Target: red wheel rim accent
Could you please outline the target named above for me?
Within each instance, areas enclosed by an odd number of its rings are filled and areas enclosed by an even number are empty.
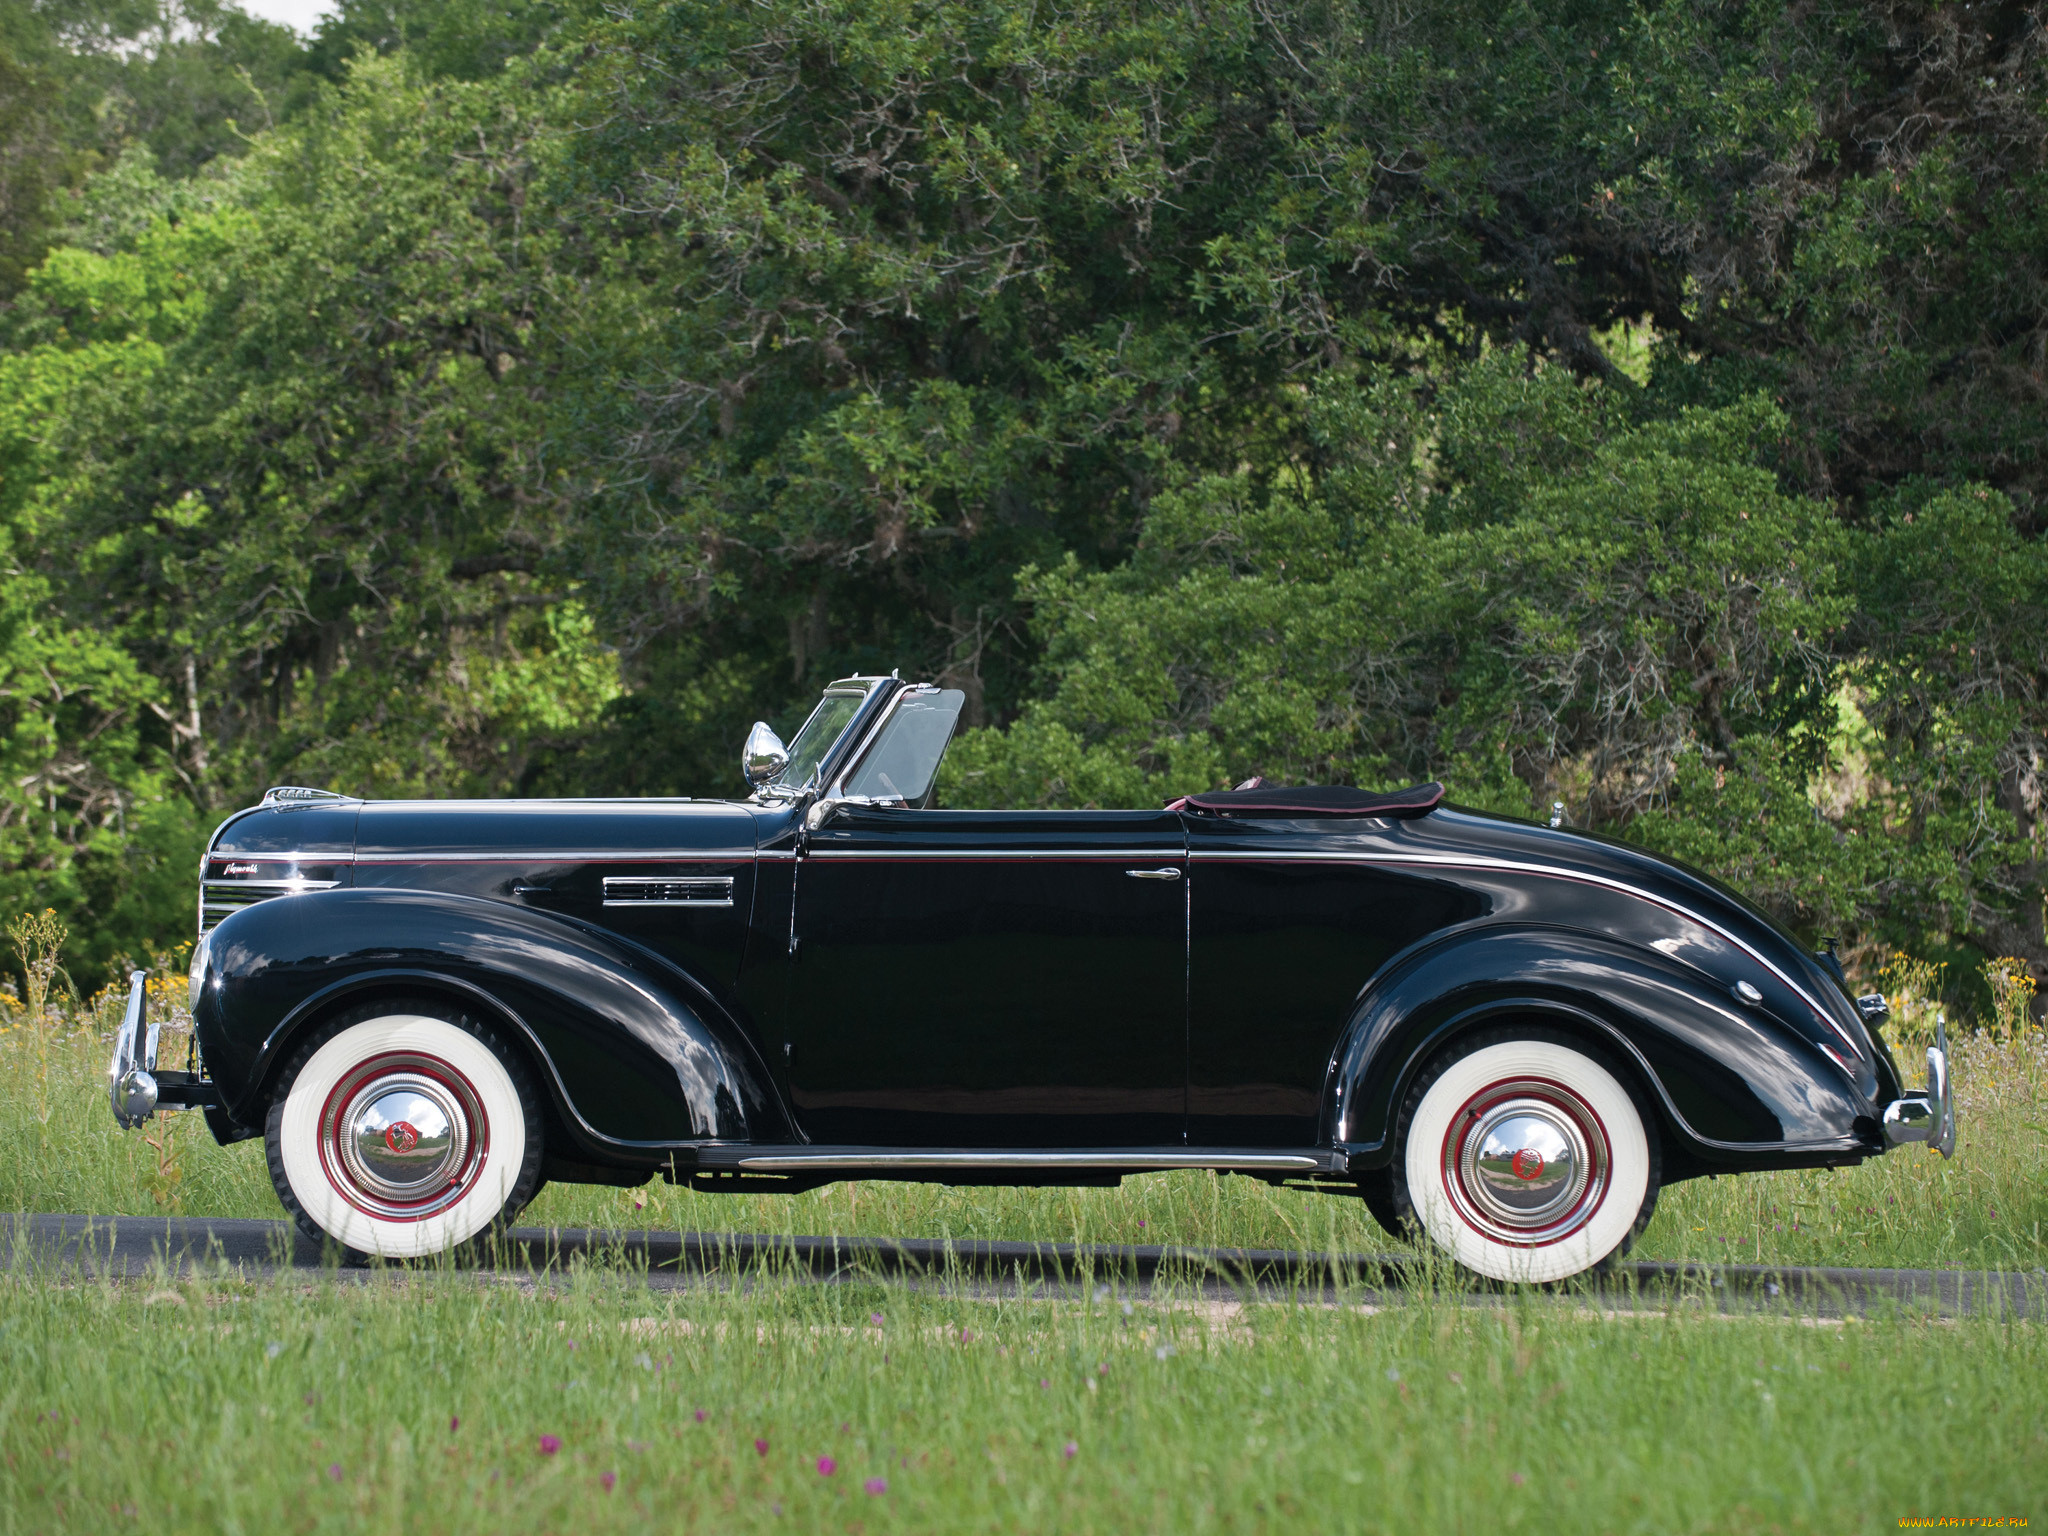
[[[464,1073],[443,1059],[423,1052],[406,1050],[379,1053],[351,1067],[335,1084],[323,1103],[315,1130],[320,1167],[334,1191],[355,1210],[381,1221],[417,1222],[439,1215],[458,1203],[469,1190],[474,1175],[486,1160],[489,1148],[489,1122],[479,1093]],[[395,1078],[424,1078],[443,1088],[462,1119],[466,1142],[457,1164],[416,1199],[393,1199],[366,1188],[353,1172],[340,1144],[360,1107],[377,1096]]]
[[[1517,1077],[1490,1084],[1468,1098],[1449,1122],[1437,1164],[1448,1202],[1463,1224],[1489,1242],[1528,1250],[1554,1246],[1582,1230],[1603,1206],[1612,1186],[1612,1143],[1603,1119],[1575,1090],[1550,1078]],[[1467,1184],[1469,1139],[1486,1125],[1492,1112],[1518,1104],[1540,1105],[1562,1125],[1574,1130],[1588,1160],[1584,1186],[1569,1203],[1555,1213],[1547,1212],[1541,1224],[1520,1229],[1488,1217],[1485,1198]],[[1530,1171],[1523,1150],[1514,1152],[1510,1170],[1518,1179],[1532,1179],[1543,1170]]]

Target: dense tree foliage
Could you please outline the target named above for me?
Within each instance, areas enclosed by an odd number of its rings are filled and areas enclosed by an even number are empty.
[[[63,903],[102,960],[177,925],[193,850],[213,817],[279,778],[376,793],[725,792],[747,720],[792,721],[825,677],[897,666],[965,688],[970,725],[945,781],[954,804],[1140,802],[1250,774],[1377,784],[1442,775],[1460,801],[1617,831],[1721,873],[1802,930],[1939,954],[2047,954],[2041,792],[2048,723],[2048,69],[2038,8],[1974,4],[1387,6],[1275,0],[965,4],[350,0],[306,43],[211,0],[35,0],[0,30],[0,636],[8,766],[0,826],[14,899]]]

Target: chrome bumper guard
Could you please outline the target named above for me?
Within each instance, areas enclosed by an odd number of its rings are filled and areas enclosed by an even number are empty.
[[[1910,1142],[1924,1142],[1945,1158],[1952,1157],[1958,1138],[1951,1083],[1948,1068],[1945,1017],[1937,1016],[1937,1043],[1927,1048],[1928,1084],[1925,1091],[1907,1094],[1886,1106],[1883,1116],[1883,1128],[1888,1147]]]
[[[137,1128],[152,1118],[159,1107],[167,1111],[209,1106],[218,1102],[216,1085],[189,1071],[158,1071],[157,1062],[161,1022],[147,1019],[146,970],[131,972],[129,997],[109,1067],[110,1105],[116,1122],[125,1129]]]
[[[131,989],[109,1069],[111,1107],[116,1121],[124,1128],[135,1128],[153,1117],[161,1092],[154,1075],[160,1025],[146,1023],[146,972],[139,969],[131,972]]]

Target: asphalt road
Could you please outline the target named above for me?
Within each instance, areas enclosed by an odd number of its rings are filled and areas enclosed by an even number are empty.
[[[508,1250],[478,1272],[538,1283],[593,1265],[642,1276],[648,1285],[666,1289],[716,1279],[782,1277],[819,1282],[875,1280],[1055,1294],[1104,1283],[1128,1290],[1194,1286],[1211,1292],[1284,1294],[1345,1292],[1394,1298],[1418,1278],[1413,1260],[1380,1255],[1321,1255],[1290,1251],[701,1233],[622,1232],[515,1227]],[[1889,1270],[1630,1262],[1573,1293],[1600,1306],[1662,1306],[1686,1297],[1727,1310],[1783,1310],[1830,1316],[1896,1309],[1948,1316],[1987,1311],[2048,1319],[2048,1271]],[[342,1268],[285,1222],[239,1219],[0,1215],[0,1265],[58,1276],[156,1277],[203,1274],[363,1277],[370,1272]]]

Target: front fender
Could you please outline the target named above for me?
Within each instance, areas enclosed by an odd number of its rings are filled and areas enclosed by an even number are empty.
[[[518,1033],[538,1064],[561,1119],[590,1154],[617,1156],[707,1140],[796,1139],[751,1037],[700,984],[660,955],[577,920],[465,895],[362,887],[274,898],[236,912],[213,930],[195,1023],[200,1045],[231,1119],[259,1126],[277,1074],[305,1032],[339,1007],[375,992],[427,992],[466,999]]]
[[[1531,926],[1474,929],[1426,948],[1390,968],[1360,999],[1332,1062],[1323,1129],[1362,1168],[1382,1166],[1392,1157],[1395,1114],[1412,1081],[1433,1054],[1456,1034],[1491,1023],[1535,1017],[1601,1042],[1631,1065],[1657,1100],[1666,1133],[1698,1162],[1719,1166],[1876,1152],[1870,1107],[1809,1037],[1763,1011],[1741,1008],[1717,982],[1653,950],[1581,931]]]

